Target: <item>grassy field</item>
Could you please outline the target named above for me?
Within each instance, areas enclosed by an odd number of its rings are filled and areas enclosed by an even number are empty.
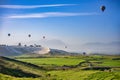
[[[91,71],[85,71],[77,69],[71,69],[73,70],[69,70],[63,71],[62,70],[56,71],[49,71],[48,73],[52,75],[50,76],[52,76],[59,80],[76,80],[74,79],[79,80],[83,80],[87,78],[88,78],[88,76],[94,73],[97,73],[99,71],[95,71],[89,70]]]
[[[120,61],[119,56],[103,56],[105,57],[101,56],[95,56],[97,55],[93,56],[76,56],[72,57],[74,56],[70,57],[52,57],[48,58],[50,57],[46,58],[22,58],[16,59],[22,61],[27,62],[41,66],[42,65],[54,65],[58,66],[69,65],[67,66],[73,65],[77,65],[82,62],[87,61],[91,62],[94,66],[105,66],[116,67],[120,67]],[[114,59],[119,59],[118,60],[114,60]]]
[[[80,70],[76,70],[72,69],[74,70],[60,71],[52,71],[47,73],[49,73],[57,79],[60,80],[119,80],[120,78],[120,73],[116,72],[109,72],[95,71],[91,70],[87,71]]]
[[[38,78],[17,78],[15,77],[2,74],[0,74],[0,80],[34,80],[32,79],[37,80],[41,80]]]
[[[16,59],[18,60],[27,62],[32,63],[38,65],[55,65],[59,66],[68,65],[73,65],[80,64],[78,63],[85,61],[83,59],[77,58],[62,58],[58,57],[60,58],[39,58],[25,59]]]
[[[106,66],[119,67],[120,65],[120,60],[115,61],[113,60],[101,60],[101,62],[104,62],[98,66]]]
[[[34,58],[36,57],[30,57],[24,58],[26,57],[22,57],[14,58],[17,60],[6,58],[0,58],[0,80],[36,80],[120,80],[120,56],[104,56],[96,55],[92,55],[90,56],[53,56],[45,57],[39,58],[41,57]],[[31,75],[32,73],[32,77]]]

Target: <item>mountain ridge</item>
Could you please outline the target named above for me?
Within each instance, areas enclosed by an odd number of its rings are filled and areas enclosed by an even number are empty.
[[[37,47],[33,46],[35,47],[31,46],[32,47],[28,46],[24,47],[26,46],[9,46],[1,45],[0,48],[0,56],[19,56],[24,55],[22,56],[27,55],[39,55],[37,56],[41,55],[50,54],[54,55],[55,53],[58,54],[58,53],[61,54],[68,54],[69,52],[63,50],[53,49],[45,47]]]

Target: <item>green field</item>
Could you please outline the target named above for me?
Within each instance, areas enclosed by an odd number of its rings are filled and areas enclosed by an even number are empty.
[[[111,60],[101,60],[101,62],[104,62],[98,66],[106,66],[119,67],[120,65],[120,60],[115,61]]]
[[[85,61],[83,59],[75,58],[33,58],[31,59],[16,59],[18,60],[27,62],[32,63],[38,65],[55,65],[59,66],[68,65],[73,65],[80,64],[78,63]]]
[[[95,56],[97,55],[93,56],[76,56],[72,57],[74,56],[70,57],[52,57],[48,58],[50,57],[46,58],[20,58],[16,59],[18,60],[34,64],[41,66],[42,65],[47,65],[45,66],[52,65],[61,66],[66,65],[70,66],[71,65],[77,65],[82,62],[87,61],[91,62],[94,66],[105,66],[116,67],[120,67],[120,60],[113,60],[111,59],[118,58],[120,57],[118,56],[103,56],[105,57],[101,56]]]
[[[20,57],[14,58],[17,60],[1,57],[0,60],[0,80],[36,80],[120,80],[120,56],[104,56],[96,55],[86,56],[82,56],[78,55],[80,56],[55,56],[39,57]],[[32,77],[31,75],[32,73]]]
[[[116,72],[110,72],[112,73],[108,72],[96,71],[91,70],[89,71],[75,70],[69,70],[65,71],[54,71],[48,72],[53,76],[57,78],[55,79],[62,80],[119,80],[120,78],[120,73]]]

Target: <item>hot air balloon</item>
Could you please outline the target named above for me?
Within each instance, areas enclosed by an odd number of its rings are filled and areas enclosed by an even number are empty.
[[[11,36],[10,32],[9,34],[8,32],[8,36]]]
[[[104,5],[99,8],[102,10],[103,13],[106,8]]]
[[[67,46],[64,47],[67,48]]]
[[[31,37],[30,33],[28,36],[29,37]]]
[[[43,39],[45,39],[45,36],[43,36]]]

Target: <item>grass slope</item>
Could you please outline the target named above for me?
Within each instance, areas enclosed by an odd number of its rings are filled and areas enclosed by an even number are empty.
[[[16,59],[18,60],[27,62],[32,63],[38,65],[52,65],[50,64],[59,66],[68,65],[73,65],[80,64],[78,63],[85,61],[83,59],[73,58],[59,58],[53,57],[55,58],[34,58],[20,59]]]
[[[41,67],[28,63],[19,61],[12,59],[4,57],[1,56],[0,59],[0,73],[1,73],[13,76],[18,77],[39,77],[43,75],[44,73],[44,72]]]
[[[36,80],[120,80],[120,64],[119,66],[120,60],[119,56],[101,56],[94,55],[90,56],[64,56],[66,57],[60,56],[57,57],[55,56],[48,57],[38,58],[39,57],[35,58],[36,57],[32,58],[33,57],[27,58],[16,58],[16,60],[4,57],[0,57],[0,80]]]

